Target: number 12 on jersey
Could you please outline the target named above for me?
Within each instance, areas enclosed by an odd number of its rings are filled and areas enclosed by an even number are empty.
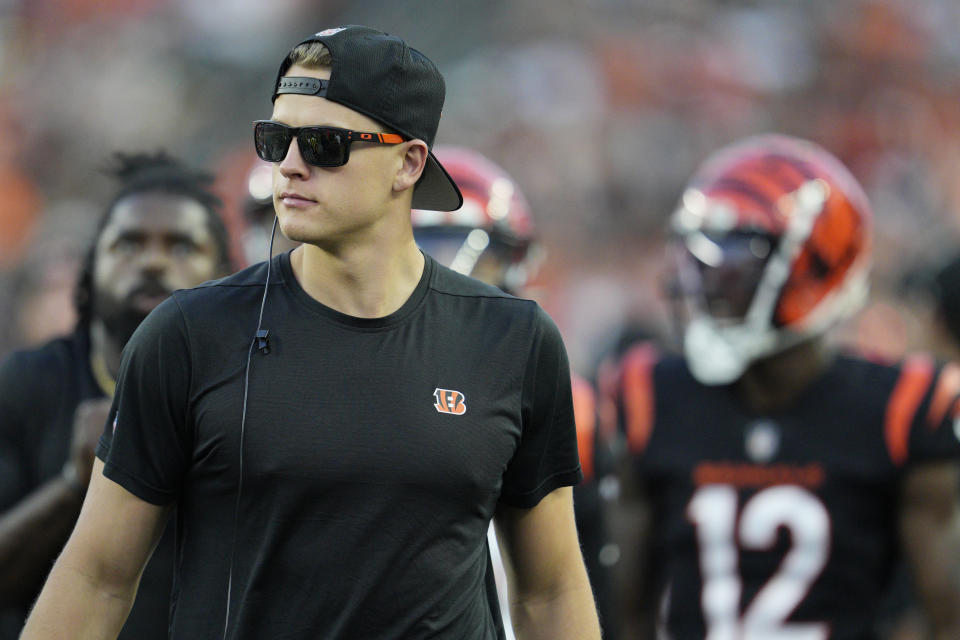
[[[687,506],[687,515],[696,528],[702,583],[701,603],[707,631],[706,640],[825,640],[829,634],[829,626],[826,622],[793,623],[786,620],[807,594],[827,562],[830,548],[830,518],[825,506],[815,495],[796,485],[779,485],[761,490],[746,501],[740,511],[737,488],[729,485],[711,484],[698,489]],[[762,586],[741,616],[739,612],[743,588],[739,564],[740,550],[766,550],[775,546],[780,526],[790,533],[790,547],[773,576]]]

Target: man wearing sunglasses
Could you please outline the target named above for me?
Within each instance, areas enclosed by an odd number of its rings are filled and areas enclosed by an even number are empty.
[[[430,61],[398,39],[362,26],[321,31],[294,48],[279,68],[271,120],[254,124],[259,157],[274,164],[274,200],[282,233],[303,246],[215,283],[179,293],[149,316],[126,350],[114,402],[80,521],[31,616],[24,638],[104,638],[116,635],[135,592],[137,577],[168,512],[176,508],[178,558],[171,626],[172,638],[228,638],[503,639],[488,557],[486,529],[495,516],[513,569],[514,620],[519,638],[599,639],[597,618],[575,531],[570,486],[580,480],[567,358],[556,327],[540,307],[442,267],[417,249],[411,229],[410,208],[453,210],[461,205],[461,194],[431,153],[444,96],[443,79]]]

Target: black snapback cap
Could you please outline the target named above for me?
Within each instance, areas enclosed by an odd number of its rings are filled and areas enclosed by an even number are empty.
[[[272,99],[282,94],[316,95],[338,103],[374,119],[406,137],[424,140],[431,150],[423,173],[414,190],[412,208],[453,212],[461,207],[463,199],[459,189],[433,154],[432,150],[445,97],[445,82],[433,62],[399,38],[365,26],[349,25],[321,31],[305,39],[292,48],[311,42],[319,42],[326,46],[333,58],[329,81],[307,78],[284,77],[290,66],[289,53],[281,64],[275,81]]]

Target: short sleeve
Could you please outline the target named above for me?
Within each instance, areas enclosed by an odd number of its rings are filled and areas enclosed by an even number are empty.
[[[928,390],[915,416],[910,430],[909,455],[910,462],[921,462],[953,459],[960,460],[960,365],[949,363],[942,367],[935,368]]]
[[[97,455],[104,463],[104,474],[141,499],[159,505],[168,504],[177,498],[190,458],[188,410],[191,375],[189,340],[184,320],[176,300],[172,296],[159,305],[140,325],[123,351],[115,395],[108,424],[98,446]]]
[[[579,462],[569,366],[567,355],[560,333],[552,320],[538,305],[534,322],[533,339],[523,381],[521,413],[521,436],[519,445],[505,472],[500,501],[515,507],[530,508],[556,488],[577,484],[583,478]]]

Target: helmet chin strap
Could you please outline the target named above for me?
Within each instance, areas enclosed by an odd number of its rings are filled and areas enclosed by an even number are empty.
[[[739,379],[751,364],[759,359],[776,354],[800,343],[809,338],[811,334],[753,327],[747,324],[720,327],[708,316],[700,316],[690,322],[684,336],[684,355],[692,374],[701,383],[710,386],[729,384]]]
[[[748,363],[745,353],[719,333],[709,318],[700,317],[691,321],[686,329],[684,337],[684,354],[692,374],[701,383],[710,386],[728,384],[738,379],[745,369]]]
[[[690,321],[684,336],[684,353],[692,374],[702,384],[713,386],[732,383],[741,376],[753,360],[773,348],[776,337],[772,332],[756,333],[745,325],[718,327],[710,317],[702,316]]]

